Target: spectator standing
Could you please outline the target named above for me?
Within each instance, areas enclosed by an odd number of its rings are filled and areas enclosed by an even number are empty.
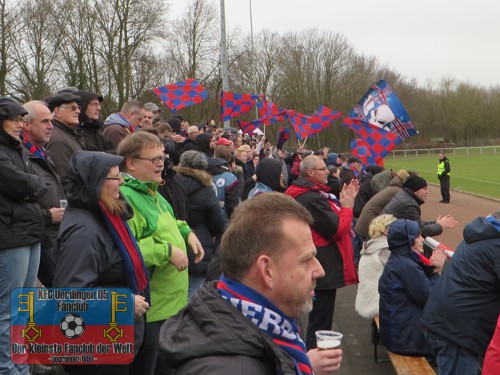
[[[83,149],[89,151],[106,151],[114,149],[113,144],[106,141],[103,134],[104,126],[100,117],[101,113],[101,105],[103,98],[100,94],[89,91],[80,90],[74,93],[80,97],[80,104],[79,125],[77,129],[83,136]]]
[[[137,241],[147,267],[150,272],[151,296],[151,307],[147,314],[146,339],[132,366],[133,371],[141,371],[141,374],[150,375],[154,374],[158,352],[158,340],[159,328],[164,321],[176,313],[187,304],[188,275],[187,270],[188,265],[187,250],[188,244],[195,255],[195,262],[198,263],[203,257],[203,249],[199,241],[186,222],[177,220],[170,205],[157,191],[158,185],[163,183],[162,176],[165,158],[163,145],[158,136],[142,131],[130,135],[121,141],[116,151],[123,158],[122,167],[125,183],[119,188],[134,210],[134,216],[128,222]]]
[[[439,203],[450,203],[450,173],[451,171],[449,159],[443,153],[439,153],[439,160],[437,172],[438,178],[439,179],[442,198]]]
[[[329,172],[322,158],[312,155],[301,160],[300,170],[301,175],[285,193],[294,198],[310,212],[314,220],[311,229],[318,259],[325,271],[326,276],[318,281],[315,290],[315,298],[309,318],[306,340],[307,349],[316,347],[315,330],[330,330],[332,326],[336,294],[337,289],[350,284],[356,284],[358,280],[354,264],[354,257],[350,233],[353,215],[352,210],[354,200],[359,188],[356,180],[344,187],[340,194],[340,200],[332,194],[328,193],[329,189],[326,185]]]
[[[56,170],[65,191],[68,189],[68,183],[67,172],[69,161],[74,153],[83,149],[83,137],[76,129],[80,122],[79,117],[81,110],[79,105],[80,97],[70,92],[60,92],[47,99],[49,109],[52,113],[52,123],[54,127],[49,141],[47,142],[46,147],[52,155]]]
[[[190,228],[195,232],[205,252],[205,256],[201,262],[197,264],[191,258],[189,266],[189,285],[188,295],[189,300],[201,286],[205,280],[209,263],[220,242],[221,236],[225,226],[225,222],[219,206],[213,183],[211,177],[205,170],[208,164],[207,159],[198,151],[191,150],[185,152],[181,155],[180,164],[175,169],[183,178],[183,186],[187,195],[188,223]]]
[[[45,184],[33,169],[32,165],[24,151],[20,136],[23,125],[23,116],[27,114],[25,108],[12,98],[6,97],[0,97],[0,249],[0,373],[11,374],[28,374],[28,365],[16,365],[12,363],[10,355],[10,320],[11,316],[10,307],[10,300],[12,289],[20,287],[34,287],[39,266],[40,252],[40,243],[44,230],[44,215],[36,201],[48,191]]]
[[[134,294],[134,349],[136,355],[143,340],[145,323],[144,315],[149,307],[149,286],[146,268],[136,241],[131,234],[126,220],[133,216],[133,211],[121,195],[119,188],[123,182],[118,166],[122,161],[123,157],[100,152],[80,151],[75,153],[70,161],[68,173],[69,187],[67,195],[69,206],[62,222],[58,239],[59,244],[54,283],[54,287],[79,288],[117,287],[130,288]],[[130,365],[74,365],[65,367],[66,372],[72,375],[77,374],[99,375],[116,374],[128,374]],[[82,251],[82,244],[85,244],[85,251]]]
[[[236,210],[222,241],[222,266],[224,275],[219,282],[207,283],[191,301],[187,308],[164,324],[160,334],[162,357],[170,366],[175,367],[176,375],[191,374],[236,374],[314,374],[325,375],[339,368],[342,354],[340,349],[306,351],[294,319],[311,311],[316,280],[325,274],[315,255],[316,251],[309,226],[312,222],[311,214],[291,198],[279,193],[266,193],[242,203]]]
[[[144,104],[145,109],[153,113],[153,126],[156,127],[160,122],[160,109],[156,104],[151,102],[148,102]]]
[[[120,141],[130,134],[136,131],[144,116],[144,106],[140,101],[134,100],[128,100],[122,107],[120,112],[112,114],[105,120],[104,125],[105,127],[103,133],[105,140],[111,143],[116,148]]]
[[[440,375],[454,375],[477,374],[481,366],[481,361],[492,338],[500,311],[500,292],[498,287],[500,276],[500,266],[498,249],[500,248],[500,210],[486,217],[478,217],[466,225],[463,232],[464,239],[458,246],[451,260],[445,269],[442,277],[429,299],[423,314],[422,321],[427,338],[433,348]]]
[[[45,103],[40,101],[31,101],[24,104],[23,106],[28,113],[24,118],[22,135],[23,144],[34,169],[40,177],[47,187],[47,192],[37,200],[43,211],[45,219],[45,226],[44,235],[41,244],[41,249],[40,266],[38,272],[38,277],[44,286],[51,288],[55,270],[55,255],[57,234],[66,208],[60,206],[61,200],[65,200],[65,194],[59,177],[48,151],[44,149],[43,145],[49,141],[53,128],[51,120],[51,113]]]
[[[415,221],[419,223],[424,238],[428,236],[435,236],[441,234],[444,229],[453,228],[457,225],[457,221],[450,215],[440,216],[434,221],[423,221],[421,217],[421,211],[420,206],[425,203],[428,193],[427,181],[423,178],[417,175],[411,175],[403,185],[403,189],[394,196],[381,213],[394,215],[398,219],[402,218]]]

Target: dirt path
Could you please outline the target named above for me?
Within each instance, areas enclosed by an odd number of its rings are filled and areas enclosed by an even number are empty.
[[[438,215],[452,214],[459,223],[457,227],[453,229],[447,229],[439,236],[434,237],[439,241],[450,247],[455,248],[463,238],[463,229],[465,225],[474,219],[479,216],[485,216],[492,212],[500,209],[500,201],[494,200],[451,190],[451,203],[447,204],[438,203],[441,199],[440,190],[439,186],[429,185],[429,193],[426,203],[421,206],[423,220],[435,220]]]

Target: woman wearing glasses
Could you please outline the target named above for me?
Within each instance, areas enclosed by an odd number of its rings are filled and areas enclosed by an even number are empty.
[[[13,289],[19,287],[34,287],[39,265],[40,253],[40,241],[44,228],[44,220],[42,212],[36,201],[47,191],[45,185],[33,169],[28,157],[23,152],[24,148],[21,142],[21,131],[23,124],[23,116],[28,113],[19,103],[9,97],[0,97],[0,373],[27,373],[27,365],[14,365],[10,358],[10,296]]]
[[[69,204],[60,227],[58,239],[59,244],[54,282],[54,287],[113,288],[131,288],[134,294],[135,332],[134,348],[137,354],[144,335],[145,323],[144,315],[149,307],[149,286],[146,268],[137,244],[126,221],[134,215],[130,206],[120,193],[120,186],[123,182],[118,166],[124,158],[120,156],[90,151],[79,151],[71,158],[68,171],[69,189],[66,196]],[[128,374],[129,365],[113,365],[67,366],[66,371],[72,374]]]

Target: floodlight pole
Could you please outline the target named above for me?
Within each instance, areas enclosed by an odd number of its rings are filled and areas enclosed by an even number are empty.
[[[229,91],[228,78],[228,64],[226,42],[226,34],[225,11],[225,7],[224,0],[220,0],[220,7],[221,29],[221,69],[222,87],[223,91],[227,92]],[[224,127],[230,127],[230,121],[224,121]]]

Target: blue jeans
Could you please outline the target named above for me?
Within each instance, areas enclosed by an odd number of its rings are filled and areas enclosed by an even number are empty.
[[[23,287],[34,287],[38,270],[40,257],[40,242],[33,245],[4,250],[0,250],[0,374],[16,375],[21,374],[29,374],[28,365],[16,365],[11,362],[10,353],[10,304],[11,293],[14,288]]]
[[[196,293],[203,285],[205,281],[206,277],[204,276],[189,275],[188,299],[189,302],[191,299]]]
[[[424,330],[424,335],[431,346],[435,356],[438,368],[439,375],[476,375],[480,374],[480,362],[478,356],[451,342],[431,332]]]

